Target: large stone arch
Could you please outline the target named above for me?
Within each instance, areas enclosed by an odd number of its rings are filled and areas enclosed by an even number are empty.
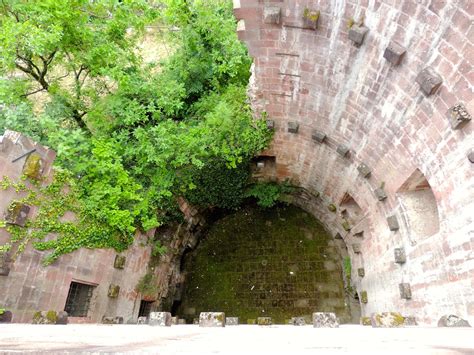
[[[433,324],[445,313],[456,313],[473,320],[474,310],[472,243],[474,224],[472,213],[474,198],[472,160],[473,123],[458,124],[450,110],[460,104],[469,112],[474,112],[472,73],[473,4],[468,1],[441,2],[387,1],[312,1],[296,0],[274,1],[241,0],[234,2],[239,38],[245,42],[254,61],[249,92],[256,118],[265,112],[268,123],[275,131],[273,143],[262,155],[275,157],[275,167],[266,178],[281,180],[290,179],[305,191],[293,198],[295,203],[310,211],[334,233],[343,236],[348,246],[360,238],[361,252],[358,267],[362,261],[366,276],[357,280],[358,291],[367,291],[368,303],[363,305],[363,313],[396,310],[404,314],[415,315],[421,324]],[[440,229],[428,238],[412,239],[397,191],[417,168],[428,182],[437,205]],[[345,230],[339,204],[348,192],[366,217],[363,238]],[[368,30],[361,44],[355,44],[351,30],[359,31],[364,27]],[[395,263],[395,248],[405,251],[406,262]],[[411,300],[400,293],[399,284],[410,284]],[[317,20],[316,27],[304,18],[306,8]],[[397,64],[399,50],[407,51]],[[329,210],[332,203],[337,207],[336,213]],[[441,86],[432,88],[441,79]]]

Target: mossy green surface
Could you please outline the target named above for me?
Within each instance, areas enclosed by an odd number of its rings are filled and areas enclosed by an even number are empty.
[[[342,320],[348,319],[349,311],[344,304],[344,294],[341,262],[341,258],[329,235],[318,221],[307,213],[294,206],[280,206],[265,210],[255,207],[247,207],[216,222],[194,252],[183,271],[188,273],[182,303],[177,312],[180,318],[186,318],[190,323],[194,316],[205,311],[224,312],[230,317],[234,316],[244,320],[266,316],[271,317],[276,324],[284,324],[286,319],[297,316],[309,315],[317,311],[335,312]],[[197,311],[194,315],[185,314],[185,310],[192,308]]]
[[[38,153],[33,153],[27,156],[23,170],[23,174],[27,177],[33,180],[40,180],[41,176],[42,162],[41,157]]]

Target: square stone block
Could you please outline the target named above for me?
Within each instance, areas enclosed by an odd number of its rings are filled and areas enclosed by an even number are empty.
[[[352,248],[355,254],[356,253],[358,254],[361,253],[361,244],[359,243],[354,243],[353,245],[352,243]]]
[[[137,324],[141,325],[146,324],[147,324],[148,320],[147,321],[147,317],[141,316],[142,317],[138,317],[137,322]]]
[[[120,290],[120,286],[118,285],[110,284],[109,286],[108,293],[108,297],[113,298],[117,298],[119,294]]]
[[[357,168],[359,172],[362,177],[367,178],[370,176],[371,172],[370,168],[364,163],[361,163]]]
[[[304,317],[292,317],[290,321],[290,324],[297,326],[302,326],[306,325],[306,321]]]
[[[342,144],[340,144],[337,148],[336,150],[339,155],[343,157],[347,157],[348,153],[349,153],[349,149],[346,145]]]
[[[116,255],[114,263],[114,268],[119,269],[124,269],[126,258],[125,256],[117,255]]]
[[[313,130],[312,137],[313,141],[320,143],[322,143],[324,142],[326,138],[326,134],[320,131],[316,130],[314,132]]]
[[[320,11],[318,10],[310,10],[306,8],[303,15],[303,27],[316,30],[317,29],[320,16]]]
[[[267,326],[272,325],[272,318],[270,317],[258,317],[257,320],[257,324],[261,326]]]
[[[223,312],[202,312],[200,313],[199,322],[199,326],[202,327],[225,327],[225,313]]]
[[[288,122],[288,129],[287,129],[289,133],[297,134],[299,129],[299,124],[296,122]]]
[[[392,41],[388,44],[390,45],[385,49],[383,57],[388,61],[393,64],[395,65],[399,65],[403,58],[407,50],[396,42]]]
[[[462,103],[458,103],[449,109],[447,113],[452,129],[458,129],[460,128],[472,119],[472,116],[468,113],[466,108],[465,107]]]
[[[392,231],[396,231],[399,229],[399,225],[397,217],[394,215],[387,217],[387,222],[390,230]]]
[[[385,312],[381,313],[374,313],[370,316],[371,320],[372,327],[377,328],[384,328],[401,327],[404,325],[405,319],[400,313],[396,312]]]
[[[359,278],[360,277],[364,277],[365,275],[365,269],[363,268],[359,268],[357,269],[358,273]]]
[[[279,24],[281,19],[281,11],[280,7],[274,6],[268,6],[264,8],[263,17],[263,22],[267,24]]]
[[[359,46],[363,43],[367,33],[368,33],[369,29],[367,27],[363,26],[353,25],[349,31],[349,39],[354,42],[357,46]]]
[[[17,225],[23,227],[25,226],[29,212],[30,212],[30,206],[24,204],[19,202],[13,201],[8,208],[4,215],[5,221],[9,224]]]
[[[275,124],[274,120],[266,120],[266,125],[267,129],[272,130],[274,130],[275,126]]]
[[[404,248],[395,248],[394,250],[394,254],[395,262],[399,264],[402,264],[406,262],[406,256]]]
[[[382,201],[386,199],[387,197],[387,196],[383,188],[378,188],[374,190],[375,195],[379,201]]]
[[[411,292],[411,288],[409,283],[400,283],[399,286],[400,293],[400,297],[403,299],[411,299],[412,295]]]
[[[170,312],[150,312],[149,319],[149,325],[154,326],[171,326],[172,324],[172,316]]]
[[[232,326],[239,325],[239,318],[237,317],[226,317],[226,325]]]
[[[367,291],[361,291],[360,294],[360,299],[362,303],[367,304],[368,302],[368,296]]]
[[[442,83],[442,79],[440,75],[434,71],[431,67],[427,67],[420,72],[416,78],[416,82],[420,85],[422,91],[428,96],[434,94],[439,87]]]
[[[326,312],[316,312],[312,314],[313,323],[313,327],[318,328],[338,328],[339,326],[339,322],[335,314],[336,313]]]

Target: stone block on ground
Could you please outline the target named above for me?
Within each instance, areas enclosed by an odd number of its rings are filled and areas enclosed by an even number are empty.
[[[387,217],[387,221],[390,231],[396,231],[399,229],[399,225],[397,217],[394,215]]]
[[[384,201],[387,197],[387,196],[383,188],[378,188],[374,190],[374,193],[376,197],[379,201]]]
[[[137,322],[137,324],[141,325],[149,323],[148,322],[147,317],[141,316],[142,317],[138,317]]]
[[[57,319],[56,324],[63,325],[69,324],[68,323],[68,313],[64,311],[61,311],[57,313]]]
[[[370,316],[371,320],[372,327],[379,328],[403,327],[405,322],[405,318],[401,314],[397,312],[383,312],[381,313],[374,313]]]
[[[2,311],[4,312],[0,314],[0,324],[3,323],[11,323],[11,322],[13,315],[11,311],[5,310],[7,311]]]
[[[349,148],[345,145],[343,144],[341,144],[337,146],[336,152],[342,157],[347,157],[349,152]]]
[[[199,322],[199,326],[202,327],[224,327],[225,325],[225,313],[223,312],[202,312],[200,313]]]
[[[292,317],[290,321],[290,324],[297,326],[302,326],[306,325],[306,321],[304,317]]]
[[[237,317],[226,317],[226,325],[231,325],[229,326],[235,325],[239,325],[239,318]]]
[[[154,326],[171,326],[172,324],[172,317],[170,312],[150,312],[149,317],[149,325]]]
[[[312,134],[312,137],[313,141],[320,143],[322,143],[324,142],[326,138],[326,134],[320,131],[315,130]]]
[[[446,315],[442,316],[438,322],[438,327],[471,327],[471,326],[468,321],[463,319],[456,315],[451,315],[453,314],[449,315]]]
[[[16,201],[13,201],[9,206],[7,210],[4,215],[5,223],[23,227],[25,226],[27,219],[29,213],[31,208],[27,205]]]
[[[56,324],[57,322],[57,312],[55,311],[49,310],[51,311],[38,311],[34,313],[33,318],[33,324]]]
[[[257,320],[257,324],[261,326],[265,326],[272,325],[272,318],[270,317],[258,317]]]
[[[339,327],[339,322],[335,314],[336,313],[326,312],[316,312],[312,314],[313,320],[313,327],[318,328],[335,328]]]

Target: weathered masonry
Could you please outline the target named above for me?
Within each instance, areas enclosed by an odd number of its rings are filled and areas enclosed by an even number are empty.
[[[474,111],[473,90],[473,72],[474,4],[470,1],[316,1],[294,0],[276,1],[234,0],[239,38],[246,43],[254,60],[250,91],[253,108],[258,118],[265,111],[269,128],[276,130],[273,144],[258,160],[261,179],[278,180],[290,179],[305,190],[293,201],[321,220],[336,237],[343,238],[351,255],[354,282],[361,301],[363,315],[391,310],[415,316],[420,324],[435,324],[442,315],[452,312],[474,321],[474,137],[471,116]]]

